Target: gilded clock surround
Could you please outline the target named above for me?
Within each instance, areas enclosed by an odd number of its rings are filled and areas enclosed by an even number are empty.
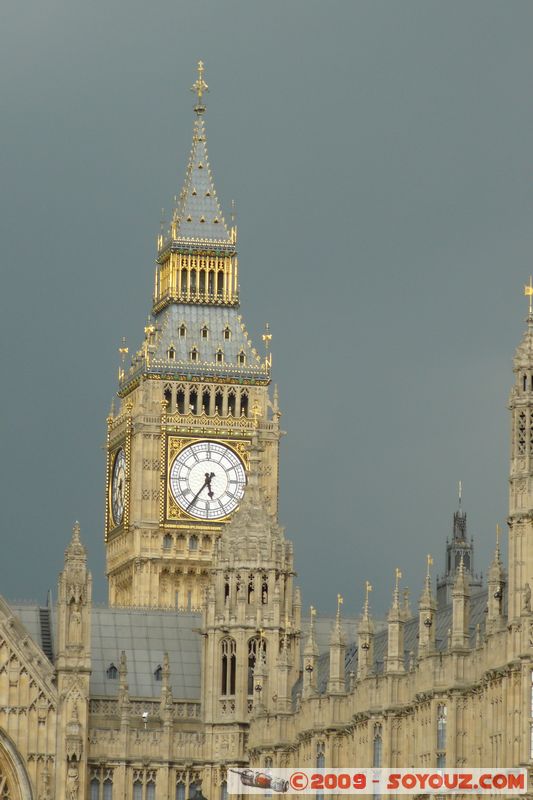
[[[196,438],[183,438],[176,436],[168,435],[166,441],[166,466],[163,480],[165,481],[165,494],[164,517],[160,522],[170,528],[174,522],[185,522],[198,523],[200,520],[205,527],[214,526],[219,528],[221,523],[227,523],[236,511],[212,521],[208,520],[201,520],[183,510],[176,501],[173,495],[170,483],[170,477],[172,465],[179,454],[191,444],[212,441],[227,447],[237,455],[243,463],[247,472],[249,463],[248,458],[249,441],[237,441],[228,439],[200,437]]]

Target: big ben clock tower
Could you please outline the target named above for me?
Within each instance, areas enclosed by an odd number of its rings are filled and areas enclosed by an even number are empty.
[[[263,336],[267,355],[261,358],[252,345],[239,312],[239,295],[236,228],[227,226],[217,196],[207,154],[204,95],[207,90],[201,61],[193,88],[196,95],[193,141],[184,184],[175,206],[170,225],[158,238],[152,312],[144,331],[144,342],[126,367],[126,347],[120,348],[124,364],[119,373],[119,411],[108,416],[105,537],[110,604],[117,606],[199,608],[209,576],[215,542],[238,509],[246,492],[250,442],[255,432],[261,446],[262,458],[259,473],[262,489],[272,512],[277,510],[278,481],[279,413],[276,394],[270,399],[269,328]]]

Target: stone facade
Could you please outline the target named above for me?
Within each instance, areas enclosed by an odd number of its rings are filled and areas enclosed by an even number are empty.
[[[303,622],[299,589],[294,584],[294,552],[277,519],[280,413],[276,390],[270,390],[270,332],[265,329],[263,357],[253,348],[239,313],[236,229],[225,226],[207,159],[203,96],[207,87],[200,67],[193,141],[185,184],[170,224],[159,238],[152,312],[141,347],[126,365],[127,347],[123,345],[117,407],[108,416],[105,521],[109,608],[94,608],[85,550],[77,523],[67,548],[55,607],[19,606],[0,599],[0,800],[185,800],[201,787],[205,797],[225,800],[227,769],[249,764],[261,767],[370,766],[530,766],[532,759],[533,616],[531,606],[533,564],[533,314],[514,360],[515,380],[510,399],[512,424],[509,525],[509,577],[505,571],[498,537],[486,587],[473,573],[473,549],[462,510],[456,515],[438,604],[434,592],[429,559],[416,614],[411,612],[397,572],[387,621],[372,619],[368,586],[355,637],[347,635],[339,601],[326,648],[319,648],[324,622],[311,613]],[[243,497],[238,496],[240,469],[247,478]]]

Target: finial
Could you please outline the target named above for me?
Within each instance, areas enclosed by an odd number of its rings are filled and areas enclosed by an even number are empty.
[[[433,558],[429,553],[426,558],[427,560],[427,571],[426,578],[429,579],[430,577],[430,569],[433,564]]]
[[[462,496],[462,481],[460,480],[458,484],[458,506],[459,510],[461,510]]]
[[[533,316],[533,276],[530,276],[529,283],[524,286],[524,295],[529,297],[529,302],[528,317]]]
[[[270,351],[270,343],[272,339],[272,335],[270,331],[270,327],[268,321],[265,324],[265,330],[262,335],[262,339],[264,343],[265,349],[265,365],[268,369],[272,367],[272,354]]]
[[[496,546],[495,557],[497,561],[500,561],[501,556],[500,543],[501,529],[499,524],[496,524]]]
[[[369,595],[373,588],[369,581],[367,580],[366,579],[365,586],[365,594],[364,613],[365,617],[368,617],[369,613]]]
[[[398,592],[399,590],[399,582],[402,577],[402,573],[399,567],[396,567],[395,572],[395,591]]]
[[[121,345],[118,349],[120,356],[121,363],[118,372],[118,377],[119,381],[123,380],[125,372],[124,371],[124,366],[125,358],[129,351],[129,349],[126,344],[126,338],[122,337]]]
[[[340,620],[340,610],[343,603],[343,599],[342,595],[338,593],[337,596],[337,621]]]
[[[202,102],[203,94],[208,91],[208,86],[204,80],[203,76],[204,70],[204,65],[201,59],[198,63],[198,75],[197,79],[190,90],[196,93],[198,101],[194,109],[198,116],[199,115],[205,112],[205,106]]]

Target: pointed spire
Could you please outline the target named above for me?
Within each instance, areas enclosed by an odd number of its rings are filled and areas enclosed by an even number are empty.
[[[405,668],[404,661],[404,616],[400,607],[400,593],[399,582],[402,576],[401,570],[397,567],[395,571],[395,587],[393,593],[392,605],[388,617],[388,646],[386,660],[386,672],[403,672]]]
[[[419,602],[419,617],[418,652],[419,658],[432,654],[435,650],[436,630],[436,601],[432,594],[431,579],[431,567],[433,563],[432,555],[428,554],[426,558],[427,565],[426,576],[422,593]]]
[[[506,584],[506,573],[501,559],[500,540],[501,531],[499,525],[496,525],[496,544],[493,559],[489,569],[488,578],[488,599],[487,632],[489,634],[501,629],[504,623],[503,610],[503,603]]]
[[[72,529],[72,534],[71,539],[65,551],[65,562],[73,560],[86,560],[86,551],[84,546],[81,541],[80,530],[80,525],[78,521],[76,521]]]
[[[345,638],[341,620],[341,607],[343,603],[343,597],[339,594],[337,596],[337,609],[336,618],[331,631],[330,640],[328,693],[345,693]]]
[[[315,637],[315,623],[316,609],[310,605],[310,615],[309,632],[304,652],[304,682],[303,693],[304,697],[308,697],[316,692],[317,682],[317,667],[319,652]]]
[[[196,114],[193,126],[193,138],[190,156],[184,183],[173,212],[171,225],[167,235],[167,241],[203,242],[207,241],[230,245],[235,244],[234,238],[226,225],[218,199],[212,176],[208,157],[206,129],[204,116],[205,110],[204,95],[208,88],[204,78],[204,63],[200,61],[198,65],[198,76],[192,88],[197,96],[197,102],[194,109]],[[165,242],[162,242],[161,249],[165,248]]]

